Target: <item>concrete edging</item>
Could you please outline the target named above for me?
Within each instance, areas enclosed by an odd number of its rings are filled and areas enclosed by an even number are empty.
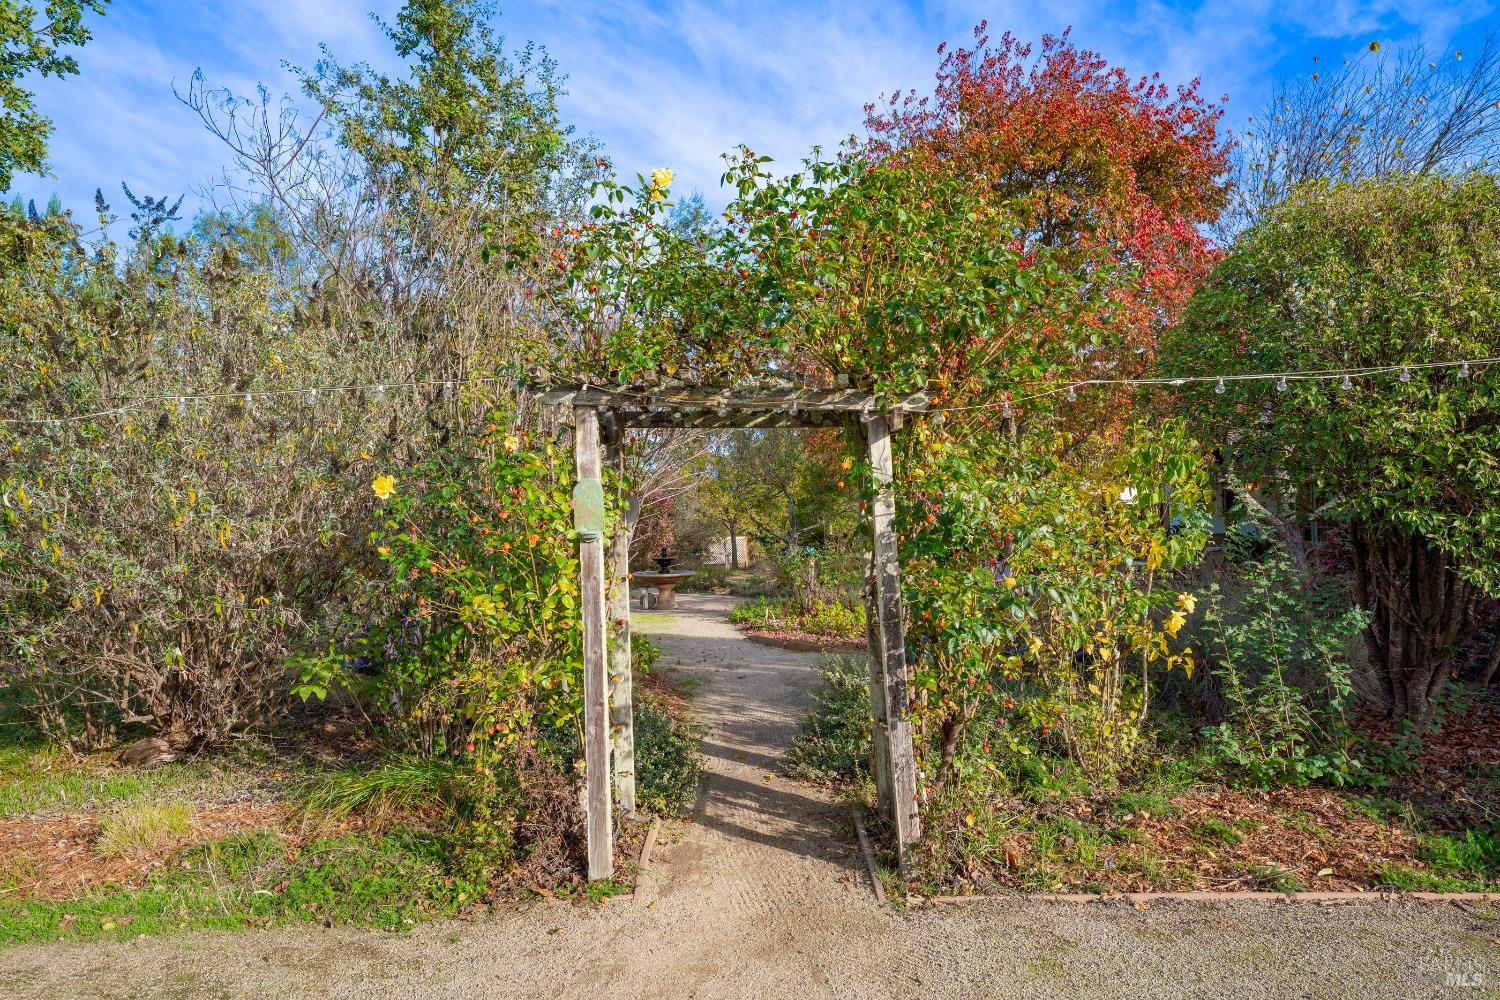
[[[1049,893],[1006,895],[939,896],[924,897],[928,904],[949,905],[985,902],[1055,902],[1076,904],[1122,902],[1137,904],[1166,901],[1213,903],[1254,902],[1312,903],[1322,905],[1357,902],[1487,902],[1500,904],[1500,892],[1403,892],[1375,891],[1331,891],[1292,893],[1268,891],[1214,891],[1087,893]]]

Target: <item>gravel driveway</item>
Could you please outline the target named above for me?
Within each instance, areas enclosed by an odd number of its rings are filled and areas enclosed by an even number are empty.
[[[825,793],[785,780],[778,772],[781,754],[810,702],[816,656],[751,645],[726,623],[729,599],[682,594],[677,613],[644,616],[638,627],[655,635],[707,727],[707,771],[692,820],[667,824],[640,899],[616,898],[599,907],[543,903],[505,910],[475,923],[430,923],[407,935],[307,927],[229,934],[198,933],[129,942],[34,946],[0,953],[0,995],[22,997],[370,997],[789,998],[812,997],[1500,997],[1500,912],[1481,905],[1378,902],[1333,906],[1268,902],[1234,903],[1083,904],[1003,901],[900,914],[874,903],[843,811]]]

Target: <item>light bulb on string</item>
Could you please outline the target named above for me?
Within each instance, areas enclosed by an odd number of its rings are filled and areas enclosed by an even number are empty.
[[[1400,369],[1399,381],[1405,383],[1409,383],[1412,377],[1410,367],[1402,365]]]
[[[1289,388],[1287,379],[1285,375],[1280,375],[1277,379],[1275,387],[1278,392],[1286,392]]]
[[[1461,379],[1466,379],[1470,377],[1470,369],[1468,361],[1464,360],[1460,366],[1457,373],[1457,377]]]
[[[178,396],[176,402],[176,412],[178,417],[181,418],[185,416],[187,408],[187,404],[186,397]]]
[[[254,407],[254,399],[252,394],[247,392],[244,397],[244,408],[247,414],[253,413]]]
[[[1067,391],[1067,397],[1068,401],[1073,402],[1077,400],[1076,386],[1070,385]]]
[[[386,389],[384,385],[379,385],[375,387],[374,397],[374,401],[377,405],[384,402]]]
[[[1221,375],[1217,380],[1214,392],[1220,395],[1225,394],[1226,390],[1226,385],[1225,380]]]
[[[1343,391],[1350,391],[1354,387],[1351,379],[1349,375],[1345,373],[1340,386]]]
[[[307,401],[309,405],[314,406],[318,403],[319,395],[317,388],[311,388],[307,394]]]

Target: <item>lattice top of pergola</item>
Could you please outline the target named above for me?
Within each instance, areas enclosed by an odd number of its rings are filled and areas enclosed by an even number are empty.
[[[842,425],[877,413],[898,419],[901,414],[926,412],[931,402],[924,394],[890,396],[865,389],[839,388],[826,389],[753,386],[706,389],[702,387],[620,386],[612,387],[554,383],[536,390],[541,403],[563,406],[589,406],[612,412],[622,428],[743,428],[810,427]]]

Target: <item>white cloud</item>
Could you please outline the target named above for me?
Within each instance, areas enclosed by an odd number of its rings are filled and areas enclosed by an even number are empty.
[[[1373,36],[1390,43],[1419,33],[1440,45],[1491,17],[1490,0],[1187,0],[1055,0],[1050,3],[966,0],[834,2],[667,0],[543,0],[506,11],[498,26],[514,47],[529,38],[544,44],[570,78],[565,113],[584,132],[594,134],[626,175],[666,164],[677,170],[679,192],[699,187],[716,201],[722,154],[742,142],[790,166],[817,143],[829,148],[861,124],[864,104],[894,90],[930,88],[940,41],[968,45],[974,23],[987,16],[993,37],[1008,29],[1027,40],[1074,25],[1074,39],[1136,74],[1155,69],[1171,84],[1202,76],[1204,96],[1232,95],[1231,124],[1256,110],[1283,71],[1299,72],[1314,47],[1331,58],[1361,50]],[[325,40],[342,62],[366,60],[388,70],[395,61],[367,10],[393,16],[398,0],[255,0],[211,5],[189,0],[116,0],[81,56],[82,77],[39,83],[40,104],[59,125],[52,152],[59,180],[22,178],[18,190],[41,199],[57,188],[72,206],[84,209],[95,185],[113,194],[122,178],[140,192],[175,195],[218,173],[227,156],[170,93],[201,66],[211,83],[247,92],[263,80],[277,93],[296,89],[282,63],[311,66]]]

